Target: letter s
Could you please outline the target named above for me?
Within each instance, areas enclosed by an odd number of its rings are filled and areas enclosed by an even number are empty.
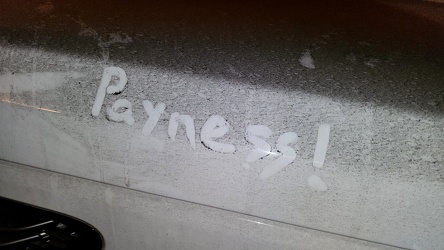
[[[264,140],[258,137],[260,136],[264,138],[269,138],[272,134],[271,129],[266,126],[262,125],[251,125],[247,127],[245,137],[247,141],[253,144],[254,148],[247,156],[246,160],[247,164],[246,167],[248,167],[248,163],[252,163],[260,159],[265,157],[271,153],[271,146]]]
[[[294,149],[288,146],[288,144],[296,142],[298,137],[296,133],[292,132],[288,132],[281,135],[278,139],[276,145],[277,150],[282,153],[281,157],[273,162],[271,164],[264,168],[260,175],[260,179],[266,179],[270,177],[281,170],[285,167],[292,163],[296,157],[296,153]]]

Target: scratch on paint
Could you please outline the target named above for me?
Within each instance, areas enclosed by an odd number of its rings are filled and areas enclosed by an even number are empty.
[[[38,106],[29,105],[22,103],[14,102],[10,100],[7,100],[4,99],[0,100],[2,102],[16,105],[20,106],[27,107],[35,109],[49,112],[54,113],[60,113],[60,111],[50,109],[46,108],[36,107]]]

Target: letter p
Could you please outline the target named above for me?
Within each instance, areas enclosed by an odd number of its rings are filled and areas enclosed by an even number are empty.
[[[106,93],[111,94],[115,94],[121,92],[124,88],[127,82],[127,78],[126,74],[124,70],[118,67],[109,67],[105,68],[103,74],[100,85],[98,89],[92,110],[92,115],[96,117],[98,116],[102,107]],[[111,81],[113,75],[119,77],[119,81],[117,85],[108,86]]]

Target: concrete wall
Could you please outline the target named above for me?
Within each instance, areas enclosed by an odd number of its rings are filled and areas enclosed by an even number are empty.
[[[443,148],[444,144],[443,93],[442,26],[417,16],[409,16],[373,2],[349,3],[345,7],[304,3],[296,7],[261,4],[252,12],[247,4],[197,6],[180,3],[139,5],[102,4],[79,1],[78,5],[46,2],[16,4],[8,2],[0,12],[4,20],[0,25],[0,158],[7,161],[2,163],[1,195],[44,206],[82,218],[103,230],[109,247],[113,249],[179,249],[185,244],[188,249],[207,249],[211,243],[220,249],[248,249],[319,248],[382,248],[388,245],[411,249],[439,249],[444,247],[444,221]],[[412,19],[415,24],[408,28],[399,30],[399,23],[408,24]],[[392,17],[387,23],[379,21],[382,15]],[[201,211],[209,217],[199,217]]]

